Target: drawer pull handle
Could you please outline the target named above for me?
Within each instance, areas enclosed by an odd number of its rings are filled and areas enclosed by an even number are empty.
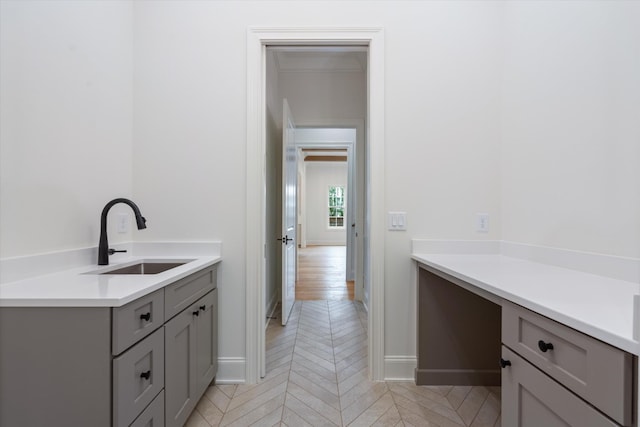
[[[199,316],[199,311],[197,310],[191,313],[195,316]]]
[[[508,360],[506,360],[502,358],[500,360],[500,364],[502,368],[506,368],[507,366],[511,366],[511,362]]]
[[[206,311],[206,305],[203,305],[198,308],[202,311]]]
[[[149,321],[151,317],[151,313],[149,311],[148,313],[142,314],[140,315],[140,319],[147,321]]]
[[[151,375],[151,371],[149,370],[145,372],[142,372],[140,375],[140,377],[146,380],[148,380],[149,379]]]
[[[538,342],[538,346],[541,352],[546,352],[549,350],[553,350],[554,348],[553,344],[551,343],[545,343],[544,341],[540,340]]]

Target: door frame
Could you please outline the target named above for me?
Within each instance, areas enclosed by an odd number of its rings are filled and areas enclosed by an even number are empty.
[[[246,314],[245,383],[258,383],[265,356],[264,326],[266,321],[265,304],[265,259],[266,229],[265,225],[266,187],[266,45],[332,46],[368,46],[368,101],[365,168],[368,193],[368,204],[365,208],[365,237],[368,231],[369,259],[365,280],[369,279],[368,352],[369,378],[375,381],[384,380],[384,270],[385,248],[384,181],[384,34],[383,28],[371,28],[351,27],[347,28],[251,27],[247,29],[247,129],[246,152],[246,221],[245,238],[246,254],[245,277]]]

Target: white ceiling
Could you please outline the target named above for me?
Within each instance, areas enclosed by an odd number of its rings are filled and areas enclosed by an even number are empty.
[[[358,47],[273,47],[272,49],[274,54],[275,64],[279,72],[365,72],[367,68],[367,55],[366,48]]]

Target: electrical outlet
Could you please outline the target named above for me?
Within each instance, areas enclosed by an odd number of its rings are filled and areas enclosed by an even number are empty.
[[[117,233],[123,234],[128,232],[129,230],[129,216],[125,213],[121,213],[117,214]]]
[[[489,214],[487,213],[477,213],[476,216],[476,231],[478,232],[487,233],[489,230]]]

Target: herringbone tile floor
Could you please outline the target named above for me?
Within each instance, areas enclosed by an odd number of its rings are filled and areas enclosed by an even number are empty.
[[[271,322],[267,330],[267,376],[257,385],[219,385],[210,387],[187,422],[186,427],[233,426],[389,426],[500,427],[500,387],[416,386],[411,382],[372,382],[367,379],[367,351],[366,314],[360,303],[348,301],[297,301],[287,325],[282,328],[278,319]]]

